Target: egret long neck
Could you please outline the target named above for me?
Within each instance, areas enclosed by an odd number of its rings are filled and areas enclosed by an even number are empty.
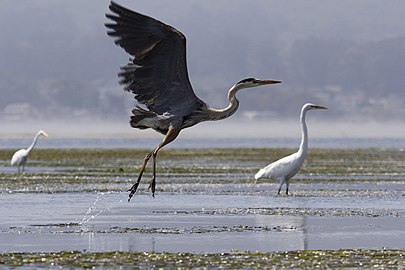
[[[34,147],[35,146],[40,135],[40,133],[37,133],[34,138],[31,144],[27,149],[28,152],[30,152]]]
[[[298,153],[300,157],[305,157],[308,147],[308,132],[305,118],[306,116],[306,112],[308,111],[302,110],[301,112],[300,119],[302,135],[301,141]]]
[[[227,107],[223,109],[219,109],[211,108],[209,109],[210,111],[211,120],[219,120],[227,118],[233,114],[235,113],[239,106],[239,102],[236,98],[236,93],[243,88],[241,88],[236,85],[235,85],[229,90],[228,95],[228,101],[229,103]]]

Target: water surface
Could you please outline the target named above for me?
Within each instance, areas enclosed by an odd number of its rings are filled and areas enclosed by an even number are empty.
[[[270,161],[285,155],[294,149],[285,148],[231,148],[167,149],[159,155],[156,199],[152,197],[147,188],[151,175],[149,166],[136,195],[129,204],[126,190],[132,185],[138,169],[134,164],[140,164],[146,151],[135,149],[46,149],[40,148],[35,150],[27,165],[27,172],[19,175],[8,164],[12,149],[0,152],[0,252],[47,252],[70,251],[100,252],[113,251],[217,253],[236,251],[287,251],[312,249],[329,250],[350,249],[403,249],[405,241],[405,152],[395,148],[337,149],[311,149],[305,164],[290,186],[291,196],[277,195],[278,184],[271,181],[260,181],[254,184],[253,176],[256,171]]]
[[[138,195],[132,203],[126,203],[126,193],[109,193],[105,194],[81,193],[41,194],[0,194],[0,200],[2,219],[0,230],[0,252],[30,252],[76,250],[96,252],[105,251],[132,251],[216,253],[234,250],[269,251],[312,249],[367,248],[402,248],[405,237],[405,199],[358,198],[347,200],[336,198],[256,196],[206,195],[159,195],[154,199],[148,195]],[[360,214],[376,208],[383,210],[370,216]],[[285,210],[284,214],[273,214],[281,209]],[[302,211],[308,211],[307,215],[297,215]],[[310,210],[315,208],[317,212],[311,214]],[[341,213],[333,215],[339,208]]]

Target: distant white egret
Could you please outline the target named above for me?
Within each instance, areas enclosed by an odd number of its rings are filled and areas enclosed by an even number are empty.
[[[302,165],[306,156],[308,147],[308,133],[305,119],[307,111],[317,109],[327,109],[325,107],[308,103],[303,106],[301,111],[300,120],[302,132],[302,137],[300,146],[297,152],[282,158],[270,164],[264,168],[258,171],[255,176],[256,181],[259,179],[270,179],[274,180],[279,181],[280,185],[278,191],[279,195],[284,182],[286,185],[286,193],[288,196],[289,186],[289,180],[298,172]]]
[[[14,153],[14,154],[11,160],[11,165],[14,166],[18,166],[18,172],[24,172],[25,168],[25,165],[29,154],[36,144],[39,137],[41,135],[48,137],[48,135],[45,131],[41,130],[39,131],[38,131],[33,140],[33,141],[30,146],[26,149],[21,149]],[[22,167],[22,170],[19,169]]]

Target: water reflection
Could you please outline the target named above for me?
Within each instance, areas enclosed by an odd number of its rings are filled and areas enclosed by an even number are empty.
[[[354,198],[344,203],[340,198],[323,198],[314,202],[312,198],[300,197],[236,196],[180,195],[161,195],[155,198],[141,195],[131,204],[126,203],[126,193],[117,192],[100,194],[90,193],[37,194],[0,194],[0,211],[2,215],[0,222],[0,252],[16,251],[21,252],[76,250],[102,251],[195,252],[208,253],[228,252],[232,250],[271,251],[311,249],[368,248],[384,247],[391,248],[403,247],[405,236],[405,215],[371,217],[356,215],[352,216],[314,215],[294,215],[294,211],[300,208],[310,212],[314,204],[319,208],[331,206],[346,208],[348,213],[360,205],[365,205],[364,198]],[[273,214],[281,208],[292,214]],[[403,210],[405,207],[405,198],[394,198],[400,201]],[[377,200],[379,207],[390,199]],[[96,208],[89,213],[91,206]],[[376,203],[368,202],[370,207]]]

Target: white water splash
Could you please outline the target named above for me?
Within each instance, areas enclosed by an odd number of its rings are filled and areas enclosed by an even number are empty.
[[[93,203],[89,208],[79,224],[81,227],[82,231],[88,231],[88,229],[87,224],[98,216],[104,212],[110,212],[111,210],[111,205],[112,203],[105,200],[106,195],[117,193],[121,193],[122,192],[113,191],[110,191],[106,192],[101,192],[97,193],[97,197]],[[122,199],[118,202],[122,203]]]

